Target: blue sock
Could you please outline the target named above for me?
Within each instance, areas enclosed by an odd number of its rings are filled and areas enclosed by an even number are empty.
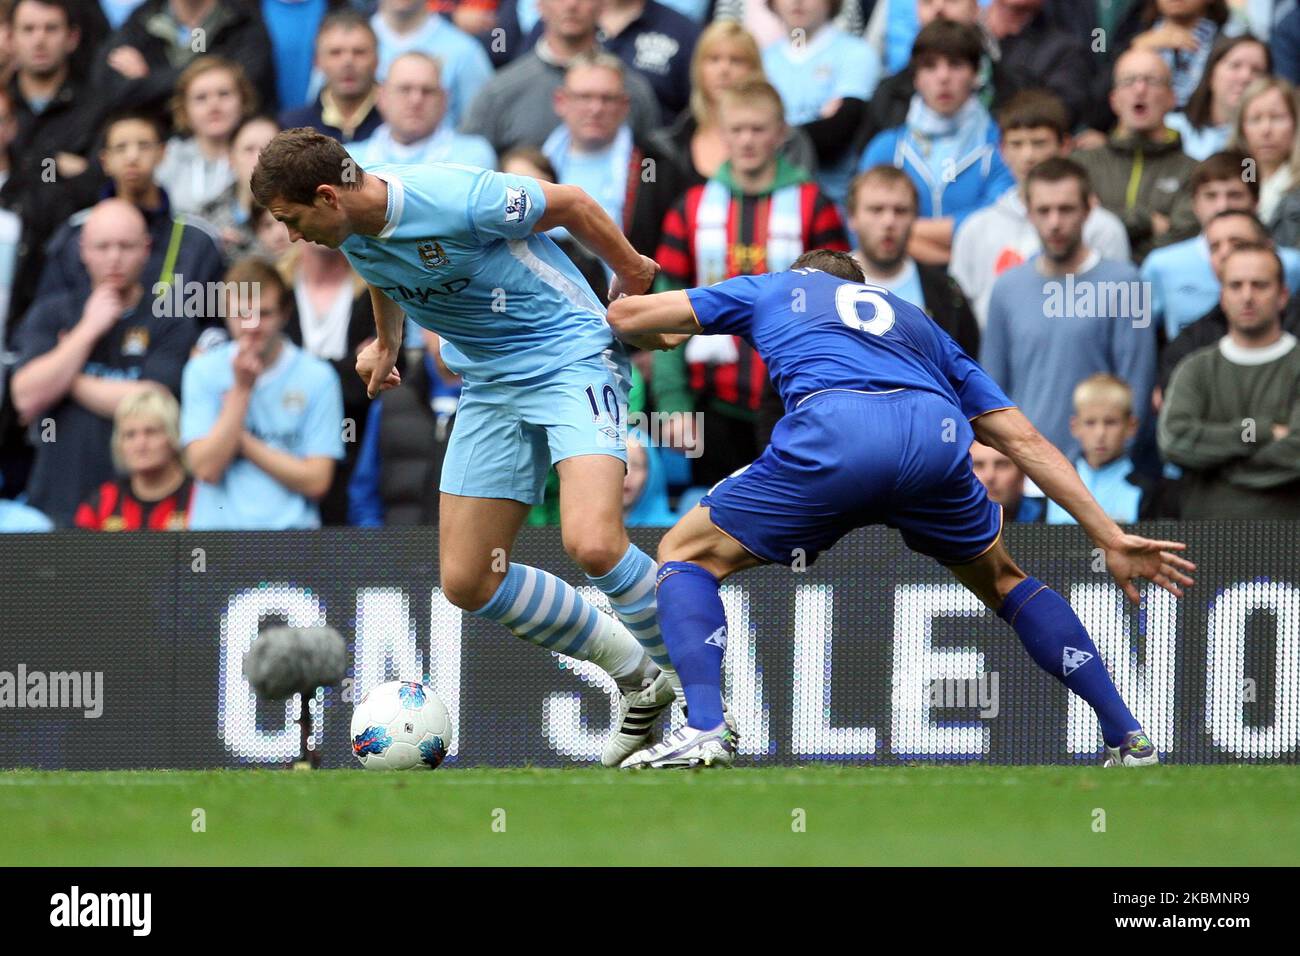
[[[657,581],[658,611],[662,638],[683,685],[688,709],[688,727],[710,731],[723,721],[721,686],[722,661],[726,643],[726,621],[717,579],[703,567],[687,562],[667,562],[660,567]]]
[[[607,573],[598,577],[587,576],[591,583],[608,597],[612,609],[654,662],[663,670],[671,670],[671,663],[664,645],[656,612],[656,598],[655,581],[657,568],[654,561],[634,544],[630,545],[618,563]]]
[[[1089,704],[1096,713],[1107,746],[1119,746],[1126,733],[1140,728],[1115,687],[1094,643],[1070,605],[1057,593],[1035,578],[1027,577],[1008,594],[997,614],[1012,626],[1035,662]]]

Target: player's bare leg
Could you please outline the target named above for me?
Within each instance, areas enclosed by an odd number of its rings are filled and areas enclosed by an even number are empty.
[[[443,592],[453,605],[473,612],[489,602],[507,574],[510,550],[529,511],[529,505],[509,499],[469,497],[444,493],[440,494],[439,529],[439,565]]]
[[[645,745],[656,721],[671,704],[680,687],[661,638],[656,613],[654,580],[657,569],[652,559],[629,541],[623,522],[622,495],[625,463],[613,455],[589,454],[562,459],[556,466],[560,481],[561,536],[567,553],[585,572],[590,582],[606,595],[615,614],[644,652],[618,682],[622,696],[614,730],[602,751],[602,764],[617,767],[625,758]]]
[[[712,524],[707,507],[696,505],[662,538],[659,548],[659,559],[661,563],[672,561],[689,562],[699,565],[720,581],[739,571],[766,563],[747,550],[738,542]]]
[[[530,506],[511,499],[471,497],[442,493],[440,509],[440,563],[443,591],[454,605],[506,626],[516,636],[551,651],[598,664],[618,682],[641,689],[644,652],[625,627],[584,600],[573,587],[548,572],[509,561],[510,551]]]
[[[1104,766],[1145,766],[1159,763],[1155,748],[1119,695],[1093,641],[1067,602],[1052,589],[1025,574],[1014,562],[999,537],[987,551],[969,563],[948,566],[949,570],[987,606],[1013,626],[1031,656],[1043,668],[1090,704],[1101,722],[1107,750]]]
[[[728,720],[721,694],[722,661],[726,643],[726,618],[718,591],[719,582],[735,572],[765,563],[712,524],[707,507],[696,506],[662,539],[659,550],[661,568],[659,576],[660,620],[666,643],[682,678],[688,703],[687,726],[668,735],[662,743],[632,755],[621,765],[626,768],[675,768],[732,764],[738,736]]]

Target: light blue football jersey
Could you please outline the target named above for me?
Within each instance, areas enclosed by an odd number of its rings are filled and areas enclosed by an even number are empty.
[[[602,305],[580,273],[550,238],[532,232],[545,212],[545,200],[537,180],[454,164],[437,163],[420,165],[377,164],[363,168],[390,184],[389,221],[377,236],[353,234],[339,246],[357,272],[403,308],[409,318],[445,338],[442,355],[447,365],[470,381],[507,382],[536,378],[603,351],[614,342]]]

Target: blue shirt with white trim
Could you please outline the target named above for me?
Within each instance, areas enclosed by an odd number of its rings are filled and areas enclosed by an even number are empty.
[[[469,381],[510,382],[535,378],[601,352],[614,343],[602,304],[570,260],[550,238],[533,232],[546,210],[541,186],[535,179],[453,164],[434,163],[416,166],[377,164],[364,169],[388,182],[390,203],[387,224],[377,236],[352,234],[339,246],[357,272],[402,307],[408,317],[444,338],[442,353],[446,365]]]

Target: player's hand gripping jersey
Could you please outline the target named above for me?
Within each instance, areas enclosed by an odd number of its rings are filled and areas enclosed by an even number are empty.
[[[719,483],[701,501],[714,524],[761,558],[785,564],[812,560],[850,530],[877,522],[898,528],[910,548],[952,565],[972,560],[993,544],[1001,530],[1001,507],[990,501],[971,468],[969,448],[974,436],[968,419],[1014,405],[990,377],[920,310],[883,289],[842,280],[816,270],[797,270],[760,276],[735,278],[708,288],[688,290],[689,301],[704,332],[740,334],[761,354],[787,409],[763,454],[750,466]]]
[[[377,237],[353,233],[340,247],[356,271],[400,306],[411,319],[445,338],[442,355],[448,367],[472,381],[509,382],[535,378],[601,352],[613,343],[602,304],[567,257],[547,236],[533,233],[546,208],[537,180],[453,164],[433,163],[421,165],[375,164],[364,169],[390,184],[390,206],[386,226]]]

